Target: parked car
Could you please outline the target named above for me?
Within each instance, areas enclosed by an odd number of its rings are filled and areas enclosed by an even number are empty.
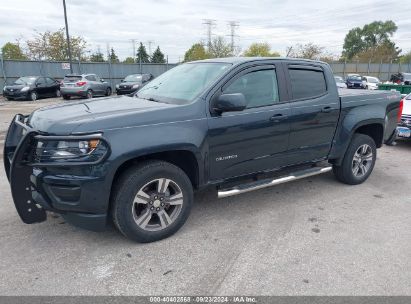
[[[346,90],[337,90],[330,66],[323,62],[299,59],[237,57],[199,61],[179,65],[163,74],[133,95],[61,104],[37,110],[27,116],[17,115],[11,125],[5,141],[4,164],[16,208],[22,220],[28,224],[46,221],[46,211],[58,212],[69,222],[88,229],[102,230],[111,219],[122,234],[133,240],[141,242],[151,242],[170,236],[180,229],[188,217],[193,203],[193,190],[216,187],[219,197],[226,197],[334,170],[337,180],[350,185],[362,184],[370,175],[376,162],[376,149],[395,133],[401,97],[398,92],[384,91],[350,92]]]
[[[35,101],[39,98],[46,97],[61,97],[60,87],[60,83],[56,80],[50,77],[36,76],[25,76],[17,79],[12,85],[8,85],[3,88],[3,96],[10,100],[28,100]]]
[[[410,138],[411,136],[411,94],[409,94],[403,98],[401,102],[402,102],[402,114],[399,120],[397,130],[397,136],[400,138]]]
[[[363,89],[364,87],[361,76],[348,76],[346,80],[347,89],[348,88],[354,88]]]
[[[339,76],[334,76],[334,77],[336,84],[337,88],[339,88],[343,89],[347,88],[347,86],[345,82],[344,81],[343,77]]]
[[[404,73],[400,72],[402,73],[392,74],[390,78],[390,82],[401,85],[411,85],[411,73]]]
[[[116,91],[117,95],[129,94],[134,93],[140,89],[146,84],[154,78],[152,74],[131,74],[133,75],[129,75],[122,80],[121,79],[121,83],[116,85]]]
[[[367,76],[362,76],[362,83],[364,88],[367,89],[374,90],[378,89],[378,85],[382,83],[381,82],[377,77]]]
[[[64,99],[69,99],[73,96],[78,96],[90,99],[94,96],[107,96],[111,95],[112,91],[110,84],[102,79],[101,79],[95,74],[84,74],[78,75],[74,74],[70,74],[65,76],[61,84],[61,93]]]

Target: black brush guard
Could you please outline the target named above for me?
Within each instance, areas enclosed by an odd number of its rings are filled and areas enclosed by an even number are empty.
[[[9,128],[5,142],[3,158],[6,174],[11,186],[11,190],[14,203],[18,213],[24,223],[28,224],[37,223],[45,221],[47,217],[46,212],[43,208],[32,199],[32,191],[35,191],[30,179],[33,169],[27,160],[31,156],[27,154],[33,151],[33,144],[34,136],[39,134],[25,123],[26,117],[18,113],[13,120]]]

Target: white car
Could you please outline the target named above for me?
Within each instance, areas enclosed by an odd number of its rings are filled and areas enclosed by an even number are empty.
[[[346,83],[345,83],[343,78],[340,76],[334,76],[336,82],[337,88],[342,88],[346,89],[347,87]]]
[[[381,82],[377,77],[367,76],[362,76],[362,82],[365,89],[375,90],[378,89],[378,84],[382,83]]]
[[[398,124],[397,129],[397,136],[400,138],[410,138],[411,136],[411,94],[409,94],[402,99],[403,105],[401,119]]]

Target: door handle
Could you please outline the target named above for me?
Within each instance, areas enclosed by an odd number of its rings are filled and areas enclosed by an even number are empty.
[[[270,121],[275,122],[279,122],[283,120],[288,118],[288,116],[284,114],[278,113],[280,114],[276,114],[271,117],[270,116]]]
[[[323,108],[322,107],[321,112],[326,113],[328,113],[332,111],[332,107],[328,106],[327,106]]]

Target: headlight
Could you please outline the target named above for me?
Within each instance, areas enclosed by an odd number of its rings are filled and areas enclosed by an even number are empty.
[[[136,84],[131,87],[134,89],[136,89],[140,87],[138,86],[140,85]]]
[[[83,140],[74,139],[62,140],[48,140],[46,135],[37,140],[37,145],[35,153],[35,158],[36,162],[44,163],[45,162],[96,162],[102,159],[107,154],[108,148],[106,142],[98,138],[87,138]]]
[[[29,86],[26,86],[22,88],[21,91],[22,92],[28,91],[30,88]]]

